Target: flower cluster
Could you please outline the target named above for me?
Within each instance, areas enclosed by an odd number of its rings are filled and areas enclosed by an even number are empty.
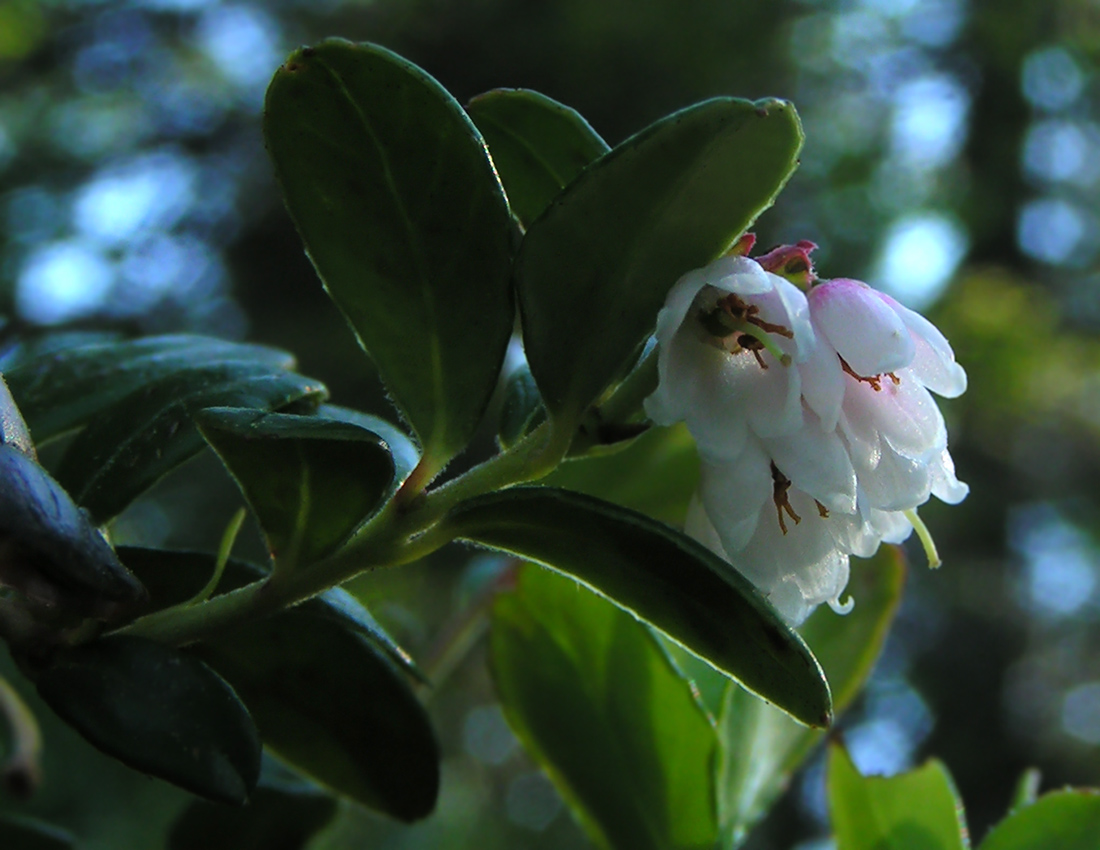
[[[701,486],[688,515],[687,531],[732,563],[758,587],[787,621],[797,625],[822,601],[846,612],[839,599],[848,581],[849,555],[871,556],[882,542],[901,542],[917,527],[935,564],[934,548],[914,509],[933,495],[952,505],[964,499],[969,489],[955,477],[944,421],[931,392],[954,398],[966,389],[966,377],[945,337],[926,319],[864,283],[850,279],[817,280],[810,261],[811,242],[777,249],[757,259],[731,254],[682,277],[671,290],[657,321],[659,386],[644,404],[648,416],[659,425],[685,421],[697,444],[702,464]]]

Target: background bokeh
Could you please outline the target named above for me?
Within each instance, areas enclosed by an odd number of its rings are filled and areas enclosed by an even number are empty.
[[[944,404],[959,474],[973,489],[961,507],[925,510],[946,566],[930,574],[916,550],[903,612],[867,694],[843,726],[857,763],[866,771],[894,772],[934,753],[954,772],[977,838],[1005,811],[1016,777],[1030,764],[1042,768],[1044,787],[1100,783],[1100,343],[1100,88],[1100,6],[1090,0],[780,0],[764,3],[699,0],[281,0],[265,3],[197,0],[0,0],[0,309],[6,341],[46,327],[135,332],[193,331],[278,344],[298,354],[302,372],[325,380],[339,403],[385,412],[385,401],[367,363],[319,286],[279,200],[258,125],[266,82],[291,47],[329,35],[379,42],[422,65],[462,100],[499,85],[532,87],[577,108],[612,145],[673,109],[719,94],[787,97],[796,103],[808,134],[800,170],[757,229],[762,246],[810,238],[823,277],[861,277],[932,316],[951,339],[972,381],[965,397]],[[566,848],[583,842],[551,788],[512,740],[496,704],[473,629],[468,653],[430,700],[445,745],[444,794],[436,816],[410,829],[349,809],[316,846]],[[70,825],[94,848],[152,848],[185,795],[114,766],[47,720],[47,781],[38,799],[20,808]],[[357,588],[398,637],[429,662],[465,622],[451,612],[475,607],[499,563],[446,551],[425,565],[362,580]],[[157,545],[212,545],[239,500],[217,463],[205,457],[166,481],[119,520],[115,537]],[[816,847],[827,830],[820,764],[814,763],[752,840],[752,848]]]

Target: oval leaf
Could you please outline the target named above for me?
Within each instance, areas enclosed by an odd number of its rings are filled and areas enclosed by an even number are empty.
[[[415,444],[403,431],[382,418],[352,409],[330,404],[322,404],[312,415],[351,424],[372,432],[382,438],[386,444],[394,465],[394,488],[398,487],[402,484],[419,462],[420,456]]]
[[[293,609],[200,645],[197,650],[238,690],[255,718],[266,745],[288,764],[342,795],[408,822],[430,814],[438,794],[440,752],[427,713],[412,691],[404,675],[360,635],[327,618],[299,609]]]
[[[275,562],[304,566],[316,562],[338,548],[393,490],[394,466],[384,441],[378,435],[354,425],[320,417],[298,416],[245,409],[218,407],[200,411],[196,417],[200,431],[229,469],[258,518]]]
[[[57,479],[99,524],[119,514],[131,501],[180,464],[200,451],[206,445],[191,419],[193,413],[207,406],[225,406],[276,409],[301,400],[322,398],[327,392],[319,382],[277,369],[256,360],[223,362],[178,370],[128,395],[79,433],[67,449],[56,470]]]
[[[716,258],[771,204],[796,165],[803,135],[793,105],[781,100],[748,101],[720,97],[672,114],[627,140],[582,173],[527,232],[516,261],[516,281],[528,362],[552,416],[573,419],[625,372],[652,329],[668,291],[681,275]]]
[[[419,437],[432,473],[468,443],[494,389],[514,323],[510,287],[512,221],[503,192],[478,131],[449,93],[421,69],[381,47],[332,40],[295,52],[277,72],[266,95],[264,135],[289,210],[320,277],[377,366],[392,397]]]
[[[302,850],[311,838],[331,821],[337,810],[337,800],[303,781],[293,788],[281,783],[278,787],[268,787],[261,779],[261,785],[252,796],[247,807],[234,808],[198,801],[187,808],[171,828],[167,850]]]
[[[4,374],[36,441],[40,444],[85,424],[134,392],[182,370],[221,363],[247,361],[261,363],[275,371],[293,368],[294,358],[288,353],[263,346],[239,344],[201,336],[167,335],[122,342],[96,342],[42,353]]]
[[[826,726],[832,721],[829,690],[818,664],[797,633],[788,628],[742,575],[695,541],[644,515],[570,491],[539,487],[518,487],[474,499],[457,507],[447,519],[458,537],[516,554],[572,576],[663,631],[666,635],[808,725]]]
[[[538,424],[545,420],[545,412],[540,395],[529,370],[524,366],[512,373],[506,381],[497,439],[502,448],[507,449],[517,443]]]
[[[532,565],[520,570],[516,591],[500,595],[492,608],[491,663],[497,690],[509,721],[530,752],[536,755],[599,846],[647,850],[713,847],[718,832],[713,779],[718,740],[708,718],[649,630],[627,613],[570,580]]]
[[[917,769],[891,777],[861,776],[842,746],[833,743],[829,749],[827,782],[830,812],[838,850],[967,850],[969,846],[962,806],[947,769],[937,760],[930,760]]]
[[[258,781],[262,745],[253,722],[231,687],[200,660],[176,649],[137,637],[114,635],[58,653],[48,667],[34,674],[39,695],[54,711],[96,747],[133,768],[161,778],[215,801],[243,804]]]
[[[484,137],[506,192],[512,210],[524,227],[528,227],[549,205],[553,198],[587,166],[608,151],[609,147],[578,112],[538,92],[524,89],[497,89],[475,97],[468,103],[467,110]]]
[[[684,425],[680,424],[669,428],[653,427],[621,449],[571,460],[561,465],[543,481],[548,485],[581,492],[638,511],[656,519],[679,526],[683,524],[691,498],[697,489],[699,480],[699,460],[694,441]]]
[[[1095,790],[1063,790],[1045,794],[1033,803],[1011,815],[992,829],[980,846],[980,850],[1076,850],[1095,850],[1100,839],[1100,793]]]

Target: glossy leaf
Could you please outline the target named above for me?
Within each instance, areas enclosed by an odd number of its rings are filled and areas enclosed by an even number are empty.
[[[0,583],[16,589],[32,600],[53,609],[55,614],[68,609],[79,615],[109,618],[119,606],[134,606],[146,596],[143,587],[122,565],[107,542],[65,491],[38,463],[10,445],[0,445],[0,548],[5,554],[0,560]]]
[[[179,370],[135,391],[100,415],[73,439],[56,469],[56,477],[80,505],[88,510],[98,524],[111,518],[163,476],[206,446],[191,418],[193,413],[208,406],[229,406],[269,410],[307,399],[319,400],[327,391],[319,382],[251,360],[230,361]]]
[[[652,329],[667,293],[680,276],[713,260],[731,245],[771,203],[795,167],[802,140],[801,128],[793,106],[780,100],[748,101],[719,97],[668,116],[624,142],[583,172],[528,230],[516,260],[516,281],[528,361],[551,415],[570,419],[578,415],[626,371]]]
[[[544,480],[546,484],[585,493],[638,511],[659,520],[676,525],[682,525],[691,498],[697,488],[699,477],[699,463],[694,441],[683,424],[668,428],[652,428],[622,448],[567,461]]]
[[[523,89],[497,89],[473,98],[466,108],[484,137],[508,197],[512,210],[524,227],[528,227],[549,205],[553,198],[587,166],[608,151],[609,147],[580,114],[571,108],[535,91]]]
[[[965,850],[969,847],[962,807],[949,774],[940,762],[932,760],[909,772],[891,777],[861,776],[842,746],[834,744],[829,747],[828,772],[828,792],[830,813],[838,850]]]
[[[120,547],[117,552],[121,560],[143,583],[148,591],[149,601],[142,613],[148,613],[190,601],[205,586],[215,568],[215,555],[206,553],[152,549],[137,547]],[[298,605],[296,610],[330,621],[364,638],[379,653],[407,674],[422,681],[424,677],[411,658],[385,631],[357,599],[341,588],[332,588]],[[262,567],[232,558],[227,564],[221,581],[215,591],[215,595],[228,592],[263,578],[268,573]]]
[[[233,808],[201,801],[193,802],[175,822],[169,836],[167,850],[302,850],[313,836],[331,821],[338,808],[338,800],[307,781],[269,780],[274,760],[266,758],[259,786],[246,807]]]
[[[122,342],[97,342],[45,351],[6,372],[5,377],[37,443],[42,443],[87,423],[133,393],[182,370],[225,363],[256,362],[276,371],[290,369],[294,364],[293,355],[263,346],[239,344],[200,336],[167,335]]]
[[[506,450],[518,442],[540,422],[545,420],[545,412],[539,392],[529,371],[525,366],[516,370],[507,380],[505,387],[498,434],[498,443]]]
[[[197,647],[204,658],[234,685],[252,712],[266,745],[284,761],[336,792],[407,822],[430,814],[438,794],[440,753],[427,713],[412,691],[404,674],[360,635],[327,618],[296,607]]]
[[[446,520],[460,538],[506,551],[572,576],[663,631],[666,635],[808,724],[826,726],[832,718],[829,691],[818,664],[798,635],[785,625],[745,578],[695,541],[644,515],[576,493],[547,487],[517,487],[473,499],[455,509]]]
[[[200,411],[196,418],[201,432],[228,468],[256,514],[275,562],[307,566],[337,549],[393,489],[394,465],[385,442],[376,434],[358,426],[321,417],[297,416],[246,409],[218,407]]]
[[[259,779],[261,742],[249,714],[228,684],[199,659],[171,647],[133,636],[112,636],[57,653],[49,666],[34,675],[39,696],[62,718],[98,748],[134,768],[166,780],[214,801],[243,804]]]
[[[394,487],[401,485],[419,462],[419,453],[415,444],[404,431],[379,417],[352,409],[330,404],[321,404],[312,415],[358,426],[374,433],[381,437],[386,444],[394,464]]]
[[[737,844],[770,809],[824,733],[798,725],[788,717],[734,683],[720,683],[714,673],[697,665],[686,670],[704,695],[721,696],[721,703],[712,705],[718,717],[718,727],[723,749],[719,788],[723,833],[731,844]],[[852,562],[852,577],[847,592],[856,600],[853,611],[841,617],[826,606],[819,606],[800,631],[822,666],[832,691],[835,711],[838,715],[850,705],[870,675],[900,603],[905,574],[904,560],[896,547],[884,546],[872,560]]]
[[[516,590],[497,598],[493,611],[491,641],[492,671],[509,723],[546,770],[598,845],[626,850],[671,850],[712,847],[717,834],[713,776],[718,742],[713,728],[684,681],[648,630],[632,616],[566,578],[528,564],[519,574]]]
[[[477,129],[453,97],[421,69],[381,47],[331,40],[295,52],[275,75],[266,97],[264,135],[288,208],[320,277],[376,364],[389,393],[419,437],[433,473],[468,443],[494,389],[514,323],[510,284],[512,221],[503,192]]]
[[[1094,850],[1100,842],[1100,792],[1088,789],[1055,791],[1044,795],[1031,804],[1011,815],[992,829],[980,846],[980,850],[1076,850]]]
[[[51,825],[20,817],[0,816],[0,847],[4,850],[72,850],[76,846],[74,838],[68,833]]]

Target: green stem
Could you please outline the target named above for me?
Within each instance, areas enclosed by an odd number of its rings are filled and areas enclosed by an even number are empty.
[[[573,427],[555,429],[552,423],[545,423],[508,451],[490,459],[408,505],[401,505],[395,497],[367,523],[343,549],[321,562],[290,572],[285,572],[194,605],[154,612],[115,632],[136,635],[176,645],[194,642],[209,634],[271,614],[309,598],[368,569],[409,563],[435,551],[454,539],[455,530],[440,521],[455,505],[474,496],[545,476],[556,467],[567,450]]]

